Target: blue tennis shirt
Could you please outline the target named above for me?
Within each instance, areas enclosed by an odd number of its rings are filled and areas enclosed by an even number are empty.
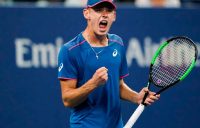
[[[59,52],[58,61],[58,79],[77,79],[78,83],[77,88],[81,86],[90,79],[91,79],[96,70],[101,67],[106,67],[108,70],[108,81],[103,85],[97,88],[91,93],[88,96],[87,100],[78,106],[71,109],[70,122],[70,128],[123,128],[123,124],[121,116],[120,93],[119,80],[127,76],[128,72],[127,64],[125,54],[125,50],[122,39],[118,36],[113,34],[108,34],[108,38],[109,42],[108,46],[102,47],[95,47],[91,48],[90,44],[86,41],[81,33],[74,38],[74,39],[63,45]],[[99,53],[97,58],[95,53]]]

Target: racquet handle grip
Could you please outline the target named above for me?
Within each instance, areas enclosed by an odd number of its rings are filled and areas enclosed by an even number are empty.
[[[140,104],[131,116],[130,118],[124,127],[125,128],[132,128],[132,127],[135,123],[143,111],[145,107],[145,105],[141,104]]]
[[[146,92],[143,98],[142,103],[142,104],[146,106],[146,104],[144,103],[146,99],[149,94],[149,92]]]

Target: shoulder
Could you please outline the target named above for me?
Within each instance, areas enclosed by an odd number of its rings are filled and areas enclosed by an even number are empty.
[[[63,49],[71,52],[74,51],[80,50],[78,49],[87,41],[82,37],[81,33],[75,37],[71,40],[64,44],[61,48],[61,51]]]
[[[115,34],[108,34],[109,41],[112,43],[114,43],[118,44],[122,46],[124,46],[124,45],[123,41],[121,37]]]
[[[67,42],[61,47],[60,52],[60,53],[64,53],[62,52],[67,53],[73,54],[71,53],[77,53],[77,51],[80,51],[80,47],[83,46],[81,45],[85,43],[85,41],[82,37],[80,33],[79,35],[78,35],[74,38],[71,40]]]
[[[86,42],[86,40],[82,38],[81,34],[77,35],[76,37],[64,44],[64,48],[65,46],[67,50],[68,48],[69,51],[74,50],[79,47]]]

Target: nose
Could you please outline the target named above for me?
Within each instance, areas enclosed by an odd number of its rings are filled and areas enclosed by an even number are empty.
[[[107,17],[109,12],[108,11],[105,7],[102,11],[102,16]]]

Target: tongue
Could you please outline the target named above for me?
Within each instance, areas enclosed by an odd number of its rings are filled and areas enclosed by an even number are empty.
[[[104,25],[100,24],[100,26],[99,24],[100,28],[106,28],[106,25]]]

